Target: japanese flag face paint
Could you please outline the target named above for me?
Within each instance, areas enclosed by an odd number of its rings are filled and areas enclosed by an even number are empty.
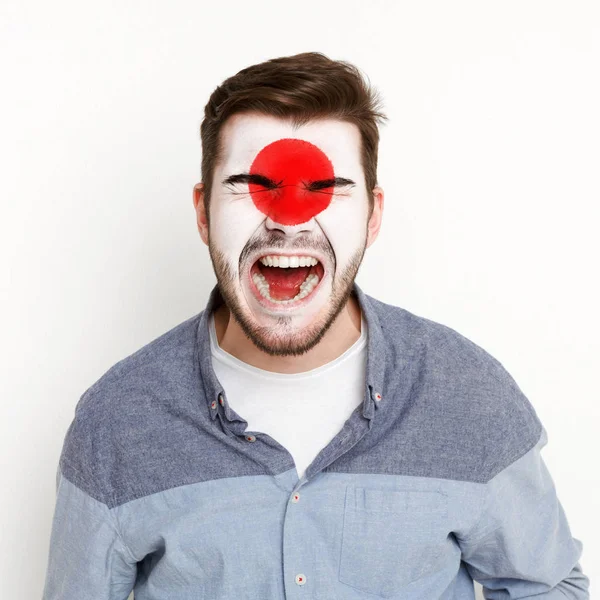
[[[317,344],[347,302],[366,247],[369,200],[360,159],[361,140],[358,128],[352,124],[333,119],[317,119],[295,129],[290,121],[256,113],[241,113],[228,118],[221,131],[222,156],[215,169],[210,202],[209,248],[222,295],[229,309],[249,338],[262,350],[275,355],[302,354]]]

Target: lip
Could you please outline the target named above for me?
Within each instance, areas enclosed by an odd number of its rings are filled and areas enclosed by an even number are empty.
[[[247,262],[250,266],[246,268],[245,276],[253,296],[260,305],[266,309],[273,312],[291,312],[303,307],[312,301],[315,296],[320,290],[324,281],[328,274],[322,255],[311,252],[301,252],[287,253],[274,250],[260,253],[251,258]],[[316,287],[303,299],[292,304],[283,304],[275,303],[262,296],[252,278],[252,268],[257,261],[261,258],[270,255],[293,257],[309,256],[317,259],[323,268],[323,275],[320,279]]]

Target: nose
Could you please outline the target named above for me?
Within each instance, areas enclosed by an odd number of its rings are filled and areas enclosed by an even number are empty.
[[[277,222],[268,216],[265,221],[265,225],[268,230],[280,230],[287,236],[294,237],[300,233],[305,232],[312,232],[315,227],[315,221],[314,217],[303,223],[295,225],[285,225]]]

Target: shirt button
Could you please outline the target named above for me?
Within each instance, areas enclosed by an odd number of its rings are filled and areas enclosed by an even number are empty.
[[[212,401],[211,406],[212,409],[216,409],[217,403],[214,401]]]
[[[253,435],[246,435],[245,438],[248,442],[254,442],[256,439],[257,438]]]
[[[219,394],[218,399],[219,399],[219,403],[223,406],[224,404],[223,395],[221,394]]]
[[[382,400],[382,396],[379,392],[375,392],[374,395],[374,400],[378,402],[381,400]]]
[[[298,494],[297,492],[292,495],[292,502],[297,503],[299,501],[300,497],[299,492]]]
[[[295,582],[299,585],[303,585],[306,583],[306,579],[304,574],[297,574],[295,578]]]

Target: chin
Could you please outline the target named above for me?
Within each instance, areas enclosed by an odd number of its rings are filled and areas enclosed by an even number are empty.
[[[259,301],[248,286],[225,284],[218,282],[221,294],[232,315],[246,336],[261,351],[274,356],[299,356],[309,351],[319,343],[337,315],[330,291],[332,286],[325,281],[301,310],[292,310],[288,307],[282,308],[279,304],[272,308]]]

